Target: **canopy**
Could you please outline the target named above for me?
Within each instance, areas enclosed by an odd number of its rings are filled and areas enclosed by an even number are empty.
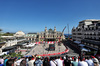
[[[85,51],[88,52],[89,50],[85,48],[82,48],[81,51]]]
[[[19,43],[14,46],[21,46],[27,43]]]
[[[80,46],[82,47],[86,45],[81,44],[77,45]]]
[[[76,41],[73,42],[79,44],[82,42]]]
[[[16,48],[16,46],[10,46],[3,49],[4,50],[10,50]]]
[[[31,47],[35,46],[35,43],[32,43],[28,45],[22,45],[25,47]]]

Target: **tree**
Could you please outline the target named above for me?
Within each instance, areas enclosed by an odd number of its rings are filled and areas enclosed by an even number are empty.
[[[0,43],[1,41],[1,33],[2,29],[0,29]]]
[[[0,33],[2,30],[3,29],[0,29]]]

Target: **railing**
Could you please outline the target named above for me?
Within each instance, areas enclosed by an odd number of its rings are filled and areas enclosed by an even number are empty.
[[[20,39],[22,40],[17,40],[17,42],[23,41],[27,39]]]

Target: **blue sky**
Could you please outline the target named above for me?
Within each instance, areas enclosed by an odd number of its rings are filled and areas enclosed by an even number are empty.
[[[71,34],[71,30],[73,26],[77,26],[80,20],[81,21],[87,19],[100,19],[100,0],[0,0],[0,28],[3,29],[3,32],[16,32],[21,30],[26,33],[29,32],[39,32],[44,31],[45,25],[47,28],[47,29],[51,28],[53,29],[55,25],[57,29],[57,31],[62,31],[65,26],[67,26],[68,23],[69,25],[69,29]],[[64,33],[67,33],[68,32],[67,27],[66,28]]]

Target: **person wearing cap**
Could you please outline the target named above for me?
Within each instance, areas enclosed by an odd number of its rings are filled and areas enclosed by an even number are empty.
[[[91,56],[94,63],[94,66],[99,66],[99,62],[98,59],[93,56]]]
[[[20,62],[22,61],[20,56],[19,58],[18,56],[18,60],[16,61],[17,65],[18,66],[20,66]]]
[[[43,66],[43,63],[41,59],[41,56],[37,56],[35,63],[36,66]]]

